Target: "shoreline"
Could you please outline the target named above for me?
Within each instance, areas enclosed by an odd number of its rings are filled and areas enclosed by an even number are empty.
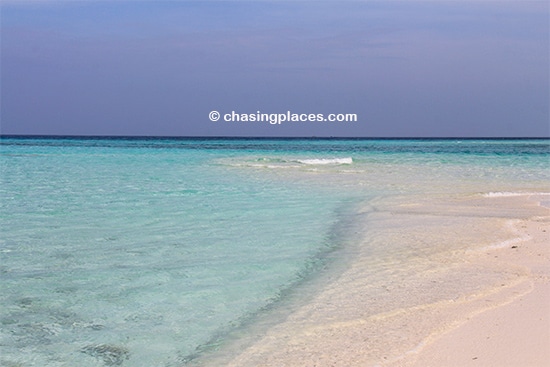
[[[550,253],[548,245],[550,230],[550,217],[537,217],[515,223],[519,236],[517,241],[508,243],[506,247],[487,249],[485,255],[514,266],[522,266],[529,270],[528,278],[521,284],[525,289],[510,289],[504,292],[509,300],[480,311],[464,320],[458,325],[445,332],[435,336],[415,355],[396,365],[401,367],[440,366],[457,367],[486,366],[512,367],[519,366],[532,367],[545,366],[550,359]]]
[[[240,353],[195,362],[202,366],[349,366],[353,365],[398,367],[431,366],[460,366],[459,357],[465,354],[457,346],[455,332],[479,323],[470,320],[483,319],[525,297],[530,300],[534,289],[548,299],[548,287],[540,289],[532,284],[548,283],[550,256],[545,241],[549,232],[549,209],[540,205],[541,199],[533,200],[533,194],[486,196],[471,194],[450,199],[430,198],[420,200],[409,197],[370,203],[374,210],[362,224],[369,229],[363,242],[359,244],[353,261],[343,273],[334,279],[307,303],[296,308],[281,321],[249,337],[250,344],[234,345]],[[478,353],[472,361],[479,367],[490,358]],[[432,253],[430,246],[441,242],[453,243],[451,248],[442,247]],[[397,250],[388,246],[400,241],[410,241]],[[440,357],[444,349],[445,363],[427,363]],[[534,298],[538,308],[545,307],[544,299]],[[469,331],[458,339],[463,341],[475,336]],[[532,339],[528,330],[521,330],[522,338]],[[510,227],[510,222],[525,228]],[[438,343],[446,343],[447,348],[440,348]],[[473,334],[480,334],[475,326]]]
[[[271,329],[282,323],[302,306],[309,303],[317,294],[323,290],[325,285],[336,279],[344,272],[346,267],[352,260],[355,245],[359,231],[356,219],[368,215],[369,209],[365,210],[363,206],[368,206],[373,197],[360,202],[348,201],[337,209],[340,219],[332,226],[330,238],[334,241],[333,245],[322,250],[311,258],[315,265],[304,272],[302,278],[287,288],[283,289],[281,295],[272,303],[252,314],[246,315],[237,326],[228,332],[221,334],[205,344],[199,346],[195,352],[186,358],[183,366],[224,366],[239,355],[241,351],[253,346],[257,339],[258,335],[263,335]]]
[[[534,367],[545,366],[550,358],[550,327],[548,307],[550,303],[550,289],[547,282],[543,284],[534,284],[532,289],[518,296],[513,301],[482,312],[469,318],[462,324],[446,333],[439,336],[431,343],[427,345],[415,356],[396,365],[402,367],[427,366],[468,367],[472,366],[527,367]]]

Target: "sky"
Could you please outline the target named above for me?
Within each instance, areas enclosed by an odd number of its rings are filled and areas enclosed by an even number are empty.
[[[1,0],[0,5],[0,119],[0,134],[57,135],[331,137],[550,137],[550,1],[467,1],[320,1],[223,1],[171,1]],[[264,122],[223,121],[235,110],[235,114],[331,114],[355,114],[358,121],[284,121],[277,125]],[[218,121],[209,120],[211,110],[221,113]]]

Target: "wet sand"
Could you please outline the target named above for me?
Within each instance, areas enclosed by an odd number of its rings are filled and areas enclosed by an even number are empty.
[[[504,248],[486,252],[486,257],[492,257],[496,260],[508,263],[512,266],[521,266],[528,270],[528,277],[525,281],[527,288],[523,291],[507,291],[505,297],[510,299],[509,303],[497,304],[485,311],[481,309],[479,314],[466,318],[463,324],[442,335],[435,335],[430,343],[416,355],[397,366],[461,366],[530,367],[547,366],[550,360],[550,265],[549,254],[550,240],[549,236],[550,228],[548,217],[538,217],[516,223],[521,238],[525,240]]]
[[[548,199],[548,195],[498,195],[465,194],[452,197],[432,197],[420,199],[407,197],[379,200],[368,204],[358,218],[365,230],[356,246],[350,248],[351,264],[327,283],[322,290],[278,324],[249,336],[250,343],[238,354],[204,364],[234,366],[475,366],[544,366],[549,359],[550,261],[550,208],[538,204]]]

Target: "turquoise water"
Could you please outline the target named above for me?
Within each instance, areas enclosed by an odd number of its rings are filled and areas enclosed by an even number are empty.
[[[333,257],[352,237],[349,231],[356,205],[377,197],[430,192],[443,193],[458,182],[464,193],[483,182],[488,191],[504,191],[518,183],[538,191],[549,187],[549,140],[429,140],[117,139],[59,139],[3,138],[1,142],[0,231],[0,292],[1,366],[179,366],[203,353],[209,345],[219,343],[231,331],[246,326],[257,314],[266,313],[295,287],[330,266]]]

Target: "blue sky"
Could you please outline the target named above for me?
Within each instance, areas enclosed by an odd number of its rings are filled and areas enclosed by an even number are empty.
[[[213,136],[489,137],[508,136],[550,137],[549,48],[549,1],[113,1],[3,1],[1,7],[1,134]],[[246,113],[356,113],[359,120],[353,123],[286,123],[282,124],[211,122],[207,115],[210,111]]]

